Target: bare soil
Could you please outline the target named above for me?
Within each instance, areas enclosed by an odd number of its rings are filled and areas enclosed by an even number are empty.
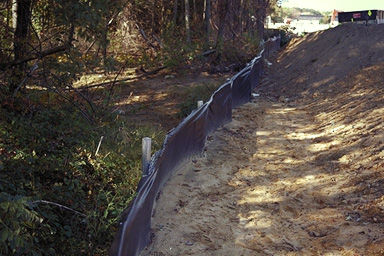
[[[293,41],[275,57],[270,59],[273,65],[266,73],[264,80],[256,91],[260,96],[235,110],[232,122],[220,128],[209,137],[204,157],[195,159],[183,167],[174,178],[168,182],[160,196],[153,215],[153,241],[140,255],[361,255],[384,255],[384,41],[380,38],[384,33],[384,25],[365,26],[353,24],[346,24],[330,30],[314,33]]]
[[[166,70],[153,77],[151,77],[140,80],[133,80],[120,87],[120,91],[117,93],[121,95],[120,99],[115,104],[116,108],[114,110],[122,114],[125,119],[133,122],[155,126],[165,131],[168,131],[175,127],[181,122],[183,117],[178,116],[180,109],[178,105],[186,101],[193,87],[205,85],[216,86],[218,87],[226,81],[233,74],[229,73],[222,75],[217,74],[211,75],[206,72],[198,71],[187,74],[180,74]]]

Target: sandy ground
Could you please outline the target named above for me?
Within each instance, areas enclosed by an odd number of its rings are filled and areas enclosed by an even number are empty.
[[[384,26],[355,26],[347,25],[332,30],[311,34],[305,38],[293,42],[275,58],[270,60],[274,63],[257,92],[261,96],[234,111],[233,121],[219,129],[209,137],[204,157],[196,159],[185,165],[175,177],[169,181],[160,196],[153,217],[153,241],[140,255],[348,255],[384,255],[384,64],[384,43],[372,39],[350,45],[355,39],[371,33],[383,34]],[[355,49],[352,55],[347,50],[343,59],[339,52],[349,47]],[[324,47],[332,41],[333,47],[328,45],[325,54]],[[344,39],[344,48],[339,46]],[[349,61],[343,65],[347,56]]]

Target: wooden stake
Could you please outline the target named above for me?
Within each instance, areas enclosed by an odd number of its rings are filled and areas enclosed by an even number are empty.
[[[104,137],[105,136],[101,136],[97,149],[95,153],[95,156],[97,156],[101,145],[102,141]]]
[[[147,137],[144,137],[142,140],[142,172],[143,176],[145,176],[149,174],[148,172],[149,164],[151,157],[151,138]]]

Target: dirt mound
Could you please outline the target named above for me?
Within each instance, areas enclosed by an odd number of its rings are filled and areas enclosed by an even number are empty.
[[[310,97],[318,90],[338,81],[347,79],[350,74],[376,63],[384,62],[384,43],[382,36],[384,33],[384,25],[371,25],[367,26],[349,23],[350,24],[344,24],[335,28],[306,35],[305,37],[294,39],[282,52],[277,59],[275,64],[272,68],[274,76],[269,78],[272,86],[264,88],[264,92],[276,96],[284,95],[291,98],[306,97]]]
[[[261,96],[234,111],[233,121],[216,131],[207,143],[206,157],[195,160],[185,167],[168,183],[160,197],[153,217],[154,241],[141,255],[336,255],[384,255],[384,248],[384,106],[384,44],[378,37],[383,33],[384,25],[363,26],[354,24],[347,24],[327,31],[310,34],[293,42],[275,59],[270,59],[274,64],[266,73],[266,77],[257,91]]]

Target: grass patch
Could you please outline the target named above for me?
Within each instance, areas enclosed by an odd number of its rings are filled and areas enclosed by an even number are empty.
[[[185,101],[177,105],[179,112],[177,113],[177,117],[182,118],[188,116],[192,111],[193,110],[197,108],[197,102],[201,100],[205,102],[209,100],[211,96],[215,91],[218,87],[220,85],[209,83],[203,83],[203,84],[191,87],[190,87],[183,92],[185,100]]]

